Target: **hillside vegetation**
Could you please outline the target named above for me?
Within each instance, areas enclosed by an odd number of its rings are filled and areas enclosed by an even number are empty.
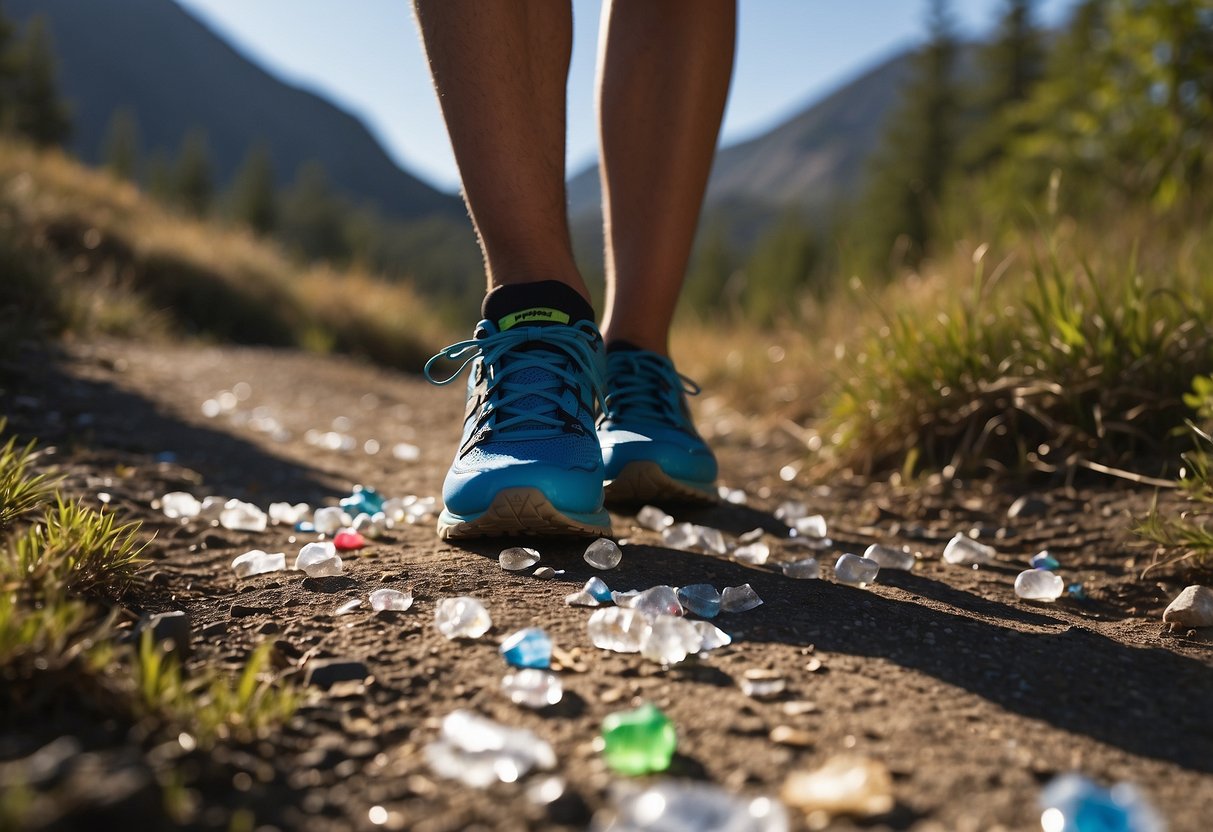
[[[142,194],[133,184],[84,166],[56,151],[38,151],[15,140],[0,141],[0,258],[12,289],[6,292],[2,310],[10,325],[18,323],[56,333],[125,335],[146,338],[178,336],[349,353],[396,368],[417,369],[446,336],[440,321],[407,283],[384,281],[362,270],[302,264],[288,257],[280,248],[244,230],[187,218]]]

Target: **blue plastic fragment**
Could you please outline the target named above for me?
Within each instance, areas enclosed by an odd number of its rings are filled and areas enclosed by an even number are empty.
[[[1074,582],[1067,585],[1066,589],[1068,594],[1073,598],[1077,600],[1086,600],[1088,596],[1086,594],[1082,583],[1078,582]]]
[[[550,637],[540,628],[527,628],[518,631],[507,637],[501,645],[500,653],[511,666],[522,668],[548,668],[551,662],[552,644]]]
[[[608,585],[600,578],[596,576],[590,578],[583,587],[584,591],[600,603],[604,603],[612,601],[612,593]]]
[[[721,606],[721,594],[710,584],[702,583],[682,587],[678,592],[678,600],[686,610],[700,617],[707,619],[715,618],[719,614]]]
[[[1052,780],[1041,792],[1039,803],[1042,810],[1041,827],[1048,832],[1163,832],[1164,825],[1159,815],[1145,800],[1138,789],[1131,784],[1119,783],[1107,790],[1078,773],[1067,773]]]
[[[1031,557],[1030,564],[1031,568],[1042,570],[1054,571],[1060,568],[1060,562],[1045,550]]]
[[[374,488],[355,484],[351,495],[340,500],[340,506],[350,514],[355,516],[360,513],[372,515],[382,511],[385,500]]]

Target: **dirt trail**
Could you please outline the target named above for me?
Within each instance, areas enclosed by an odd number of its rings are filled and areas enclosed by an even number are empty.
[[[200,787],[203,802],[250,806],[258,823],[285,829],[365,828],[372,805],[385,807],[389,829],[584,827],[613,780],[591,745],[604,715],[644,700],[665,709],[680,732],[673,775],[707,780],[749,794],[777,794],[788,771],[849,751],[883,760],[894,774],[897,808],[863,828],[941,830],[1038,829],[1037,791],[1053,774],[1077,769],[1099,779],[1138,782],[1177,832],[1207,830],[1213,807],[1213,733],[1207,711],[1213,692],[1213,657],[1206,643],[1160,634],[1160,610],[1181,585],[1133,580],[1149,554],[1125,535],[1126,517],[1146,509],[1152,494],[1118,487],[1041,492],[1042,514],[1006,520],[1013,495],[982,487],[897,491],[881,483],[839,482],[826,487],[784,483],[777,472],[797,455],[789,440],[739,429],[714,437],[726,484],[746,489],[750,503],[676,515],[724,530],[728,538],[758,526],[781,529],[769,512],[784,499],[799,499],[826,516],[838,551],[860,551],[873,541],[911,545],[924,556],[914,573],[884,573],[869,590],[783,578],[773,563],[795,557],[772,536],[772,565],[751,568],[724,558],[663,548],[657,535],[635,528],[633,516],[613,515],[617,535],[626,539],[622,566],[601,576],[615,589],[701,582],[754,585],[765,605],[717,621],[736,641],[707,658],[664,670],[640,658],[597,651],[586,636],[588,612],[562,602],[592,574],[575,543],[540,544],[545,563],[566,572],[549,581],[505,573],[496,564],[497,543],[461,548],[438,541],[431,524],[403,527],[346,562],[346,577],[311,580],[289,572],[236,581],[229,561],[250,548],[294,553],[302,542],[280,527],[256,534],[168,521],[149,504],[168,490],[317,504],[347,493],[353,482],[371,483],[387,495],[437,495],[461,414],[460,392],[341,360],[262,350],[136,346],[105,342],[31,369],[0,401],[18,431],[55,445],[73,493],[110,495],[110,505],[154,529],[152,578],[138,612],[185,609],[194,619],[196,661],[237,664],[261,640],[275,640],[282,669],[302,682],[301,664],[327,656],[365,661],[374,680],[318,693],[277,737],[248,749],[223,752],[226,763],[251,775]],[[443,716],[460,706],[533,731],[553,743],[568,791],[548,808],[532,803],[518,784],[476,791],[433,776],[421,756]],[[562,704],[542,713],[519,709],[501,695],[500,637],[529,624],[543,626],[571,657]],[[1016,602],[1011,583],[1027,557],[1046,546],[1061,560],[1068,580],[1083,581],[1091,600],[1042,605]],[[432,626],[435,601],[463,593],[483,599],[495,625],[479,642],[447,642]],[[939,552],[952,533],[977,527],[1001,551],[1003,565],[975,570],[942,564]],[[417,601],[405,614],[333,613],[342,603],[383,586],[413,588]],[[771,702],[747,698],[736,683],[751,668],[777,669],[787,680],[787,693]],[[59,727],[8,726],[1,749],[10,760],[56,737]],[[309,430],[350,434],[359,448],[346,454],[305,442]],[[244,382],[236,413],[204,417],[202,403]],[[746,420],[719,413],[705,420],[709,435]],[[418,461],[398,462],[390,451],[400,441],[420,447]],[[255,430],[274,417],[291,439]],[[233,618],[233,604],[264,611]],[[377,455],[362,450],[368,439],[380,443]]]

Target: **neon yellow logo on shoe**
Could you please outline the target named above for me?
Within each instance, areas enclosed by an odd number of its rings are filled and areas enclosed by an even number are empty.
[[[511,314],[499,320],[499,331],[505,331],[519,324],[539,322],[566,324],[570,322],[570,315],[559,310],[543,307],[535,307]]]

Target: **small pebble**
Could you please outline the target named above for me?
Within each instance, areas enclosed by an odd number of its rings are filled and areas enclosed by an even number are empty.
[[[1163,621],[1173,628],[1194,628],[1213,627],[1213,589],[1199,585],[1189,585],[1168,606],[1163,614]]]

